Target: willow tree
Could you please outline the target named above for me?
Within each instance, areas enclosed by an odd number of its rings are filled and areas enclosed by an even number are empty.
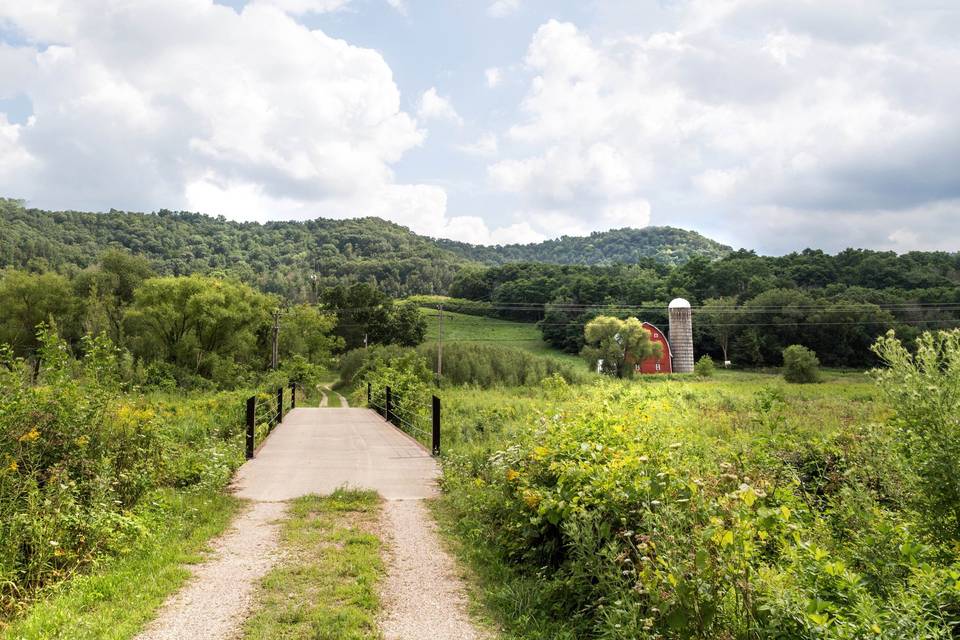
[[[633,376],[635,365],[650,357],[659,357],[663,351],[661,345],[651,341],[649,331],[644,328],[642,322],[634,317],[623,319],[607,316],[598,316],[586,324],[584,331],[586,344],[581,353],[592,366],[599,360],[602,372],[622,378]]]

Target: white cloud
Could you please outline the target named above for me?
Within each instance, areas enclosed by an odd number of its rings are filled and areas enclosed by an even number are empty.
[[[495,67],[485,69],[485,76],[488,88],[494,88],[499,85],[502,79],[501,70]]]
[[[273,6],[283,11],[296,15],[301,15],[311,13],[326,13],[341,10],[352,1],[350,0],[252,0],[260,4]]]
[[[401,14],[406,15],[408,11],[408,7],[405,0],[386,0],[388,5]]]
[[[519,9],[522,0],[496,0],[489,5],[488,10],[489,15],[499,18],[504,17],[513,13]]]
[[[960,87],[943,79],[960,76],[960,55],[937,41],[932,24],[891,2],[881,2],[874,13],[881,17],[851,28],[856,0],[834,6],[803,2],[787,7],[772,0],[694,0],[673,31],[594,40],[572,24],[550,20],[532,37],[524,63],[533,76],[521,106],[522,118],[506,132],[522,153],[493,162],[487,170],[493,187],[519,197],[528,210],[562,212],[569,217],[566,228],[589,228],[595,219],[649,221],[652,206],[657,223],[675,223],[671,212],[682,211],[686,219],[721,227],[721,212],[738,212],[747,228],[774,208],[803,215],[870,216],[893,223],[879,211],[905,210],[916,216],[931,216],[929,204],[960,199]],[[893,225],[882,235],[862,224],[846,226],[849,244],[890,244],[899,227]],[[788,237],[791,243],[818,244],[823,228]],[[783,246],[784,238],[774,227],[757,241],[762,247]],[[913,230],[922,246],[939,246],[936,236]],[[960,234],[960,215],[948,226]],[[900,243],[913,236],[898,233]]]
[[[400,94],[381,54],[306,29],[285,12],[334,7],[334,2],[281,2],[282,9],[258,0],[239,12],[202,0],[150,0],[132,5],[124,0],[102,0],[62,4],[54,0],[0,4],[0,22],[7,20],[30,42],[56,40],[57,46],[0,46],[0,71],[5,79],[3,93],[27,95],[36,114],[24,125],[11,124],[0,112],[0,193],[27,199],[36,206],[53,208],[154,210],[160,208],[201,210],[240,219],[295,217],[381,215],[425,233],[448,225],[445,190],[433,186],[395,183],[392,166],[425,138],[412,117],[400,109]]]
[[[439,95],[435,87],[431,87],[422,94],[419,102],[417,116],[424,120],[439,120],[453,122],[459,125],[463,125],[463,121],[448,98]]]
[[[460,145],[458,148],[467,154],[481,156],[492,156],[497,154],[498,150],[498,139],[496,135],[491,133],[483,134],[475,143],[464,145]]]

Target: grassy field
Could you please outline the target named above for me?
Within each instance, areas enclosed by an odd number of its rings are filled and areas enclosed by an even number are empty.
[[[473,596],[510,640],[573,640],[577,638],[845,638],[950,637],[954,593],[960,593],[960,581],[954,580],[950,546],[936,548],[908,494],[917,483],[877,384],[861,372],[825,371],[822,384],[793,385],[774,374],[720,371],[715,377],[651,376],[628,381],[602,380],[576,386],[554,381],[539,386],[490,389],[454,388],[444,389],[444,496],[434,510],[455,551],[473,571]]]
[[[579,368],[585,368],[585,364],[579,357],[556,350],[542,340],[540,330],[532,323],[522,323],[444,311],[443,328],[445,342],[486,342],[520,348],[538,355],[551,357]],[[437,342],[439,329],[438,317],[439,312],[432,308],[421,308],[422,312],[428,321],[426,338],[425,342]]]
[[[376,529],[381,499],[371,491],[349,491],[340,489],[328,497],[308,496],[294,500],[289,518],[284,522],[281,542],[284,561],[262,579],[252,616],[246,621],[244,638],[251,640],[282,638],[290,640],[324,638],[343,640],[374,640],[380,638],[376,623],[379,602],[377,585],[383,572],[380,541]]]

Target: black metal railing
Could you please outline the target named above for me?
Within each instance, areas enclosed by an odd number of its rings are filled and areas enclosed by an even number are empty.
[[[284,415],[296,406],[296,399],[298,391],[302,393],[302,389],[295,383],[291,383],[289,387],[289,393],[285,393],[286,389],[282,386],[267,392],[261,392],[246,399],[245,422],[246,427],[245,438],[245,454],[247,459],[252,459],[255,455],[257,448],[283,419]]]
[[[437,457],[440,453],[441,399],[434,395],[429,402],[417,397],[404,397],[387,385],[382,389],[374,390],[368,382],[367,389],[367,405],[378,412],[388,422],[425,444],[429,444],[433,455]]]

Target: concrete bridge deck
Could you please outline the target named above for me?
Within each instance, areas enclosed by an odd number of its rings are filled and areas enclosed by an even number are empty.
[[[266,502],[282,501],[309,494],[328,494],[340,486],[375,490],[387,500],[421,499],[435,495],[439,467],[427,450],[412,438],[385,421],[380,415],[369,409],[353,408],[298,408],[290,411],[266,440],[254,459],[248,461],[237,471],[233,484],[237,496],[257,501]]]

